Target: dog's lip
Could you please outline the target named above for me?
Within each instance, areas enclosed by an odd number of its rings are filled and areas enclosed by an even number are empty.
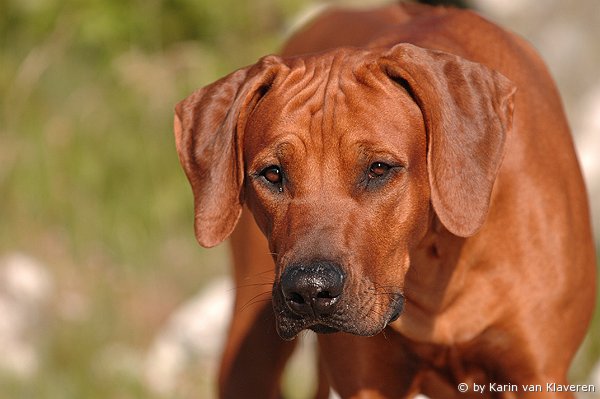
[[[276,324],[277,334],[284,340],[289,341],[294,339],[299,333],[305,329],[310,327],[302,323],[282,323],[279,320]]]
[[[358,320],[349,318],[343,315],[331,315],[314,318],[305,318],[301,317],[287,309],[282,297],[278,294],[280,290],[274,290],[273,301],[273,306],[276,316],[276,328],[279,336],[285,340],[293,340],[302,330],[309,329],[320,334],[325,334],[339,332],[343,332],[360,336],[372,336],[377,334],[382,331],[385,327],[399,318],[402,313],[404,306],[404,295],[400,292],[394,294],[388,308],[387,315],[388,316],[370,326],[361,325]]]
[[[322,320],[315,320],[295,319],[291,318],[282,322],[281,320],[277,322],[277,331],[281,338],[285,340],[293,340],[302,330],[311,330],[319,334],[327,334],[340,332],[345,330],[343,326],[334,325],[333,323],[328,323]]]
[[[325,324],[318,323],[308,327],[308,328],[317,333],[322,334],[328,334],[340,332],[339,328],[332,327]]]
[[[398,295],[395,299],[395,308],[387,324],[389,324],[397,320],[403,312],[404,310],[405,299],[403,294],[399,294]]]
[[[285,340],[293,340],[302,330],[311,330],[319,334],[327,334],[341,332],[353,329],[339,320],[336,321],[325,318],[307,319],[294,317],[295,315],[291,314],[287,317],[279,318],[276,322],[277,331],[281,338]]]
[[[402,312],[402,310],[398,310],[400,311],[396,311],[391,317],[387,324],[389,324],[397,320],[400,316]]]

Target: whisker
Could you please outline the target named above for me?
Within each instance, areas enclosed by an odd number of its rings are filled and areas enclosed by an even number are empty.
[[[382,330],[382,334],[385,340],[388,341],[389,341],[389,339],[386,333],[386,329],[385,328]]]
[[[263,283],[253,283],[238,285],[235,287],[236,289],[243,288],[253,287],[264,286],[272,286],[273,282],[267,282]]]
[[[262,296],[267,295],[271,295],[271,291],[267,291],[256,295],[248,300],[249,301],[240,308],[240,312],[247,308],[249,305],[260,302],[261,301],[267,301],[258,299],[259,298]],[[267,299],[270,301],[271,299],[272,298]],[[259,302],[254,302],[254,301],[258,301]]]
[[[272,269],[266,270],[255,274],[255,276],[262,275],[262,274],[273,273],[275,272],[275,270],[273,267]],[[250,277],[246,277],[249,278],[253,276],[248,276]]]
[[[271,299],[266,299],[258,300],[258,299],[247,303],[247,304],[242,307],[239,311],[240,313],[248,309],[249,309],[250,306],[262,303],[267,303],[271,301]]]

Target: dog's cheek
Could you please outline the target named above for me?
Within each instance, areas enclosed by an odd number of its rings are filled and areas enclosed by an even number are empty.
[[[250,187],[246,192],[246,202],[249,209],[253,215],[256,223],[260,229],[267,239],[270,239],[271,234],[272,230],[272,224],[273,216],[269,210],[272,209],[272,206],[265,206],[264,200],[258,197],[257,193]]]
[[[363,243],[362,258],[358,263],[364,268],[361,272],[378,287],[386,286],[402,290],[406,273],[410,263],[410,252],[420,242],[428,230],[429,210],[429,200],[427,196],[427,190],[423,190],[419,187],[406,189],[402,198],[384,199],[375,213],[377,215],[386,215],[384,220],[380,216],[371,218],[367,225],[370,232]]]
[[[413,249],[420,243],[427,233],[428,230],[431,223],[432,208],[430,198],[430,192],[427,182],[425,185],[420,187],[415,194],[416,200],[418,204],[412,217],[411,224],[412,228],[410,233],[408,236],[410,240],[407,243],[409,248]]]
[[[404,246],[409,251],[417,246],[421,241],[427,232],[430,224],[431,206],[429,185],[427,177],[422,171],[410,174],[410,180],[405,186],[402,197],[393,211],[389,212],[394,215],[397,228],[394,233],[399,244]]]

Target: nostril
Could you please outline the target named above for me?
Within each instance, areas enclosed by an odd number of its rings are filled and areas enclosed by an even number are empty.
[[[337,297],[339,295],[333,295],[329,292],[331,291],[322,291],[318,293],[316,297],[319,299],[333,299]]]
[[[315,313],[323,317],[328,316],[336,310],[334,306],[338,301],[339,295],[336,296],[331,294],[331,291],[320,291],[315,297],[312,305]]]
[[[291,302],[298,304],[305,304],[306,302],[303,296],[298,293],[294,292],[290,293],[287,299]]]

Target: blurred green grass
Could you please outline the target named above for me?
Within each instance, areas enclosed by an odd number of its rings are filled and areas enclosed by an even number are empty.
[[[288,21],[300,8],[301,0],[239,2],[235,0],[153,0],[147,1],[85,0],[4,0],[0,2],[0,221],[0,254],[18,251],[29,253],[47,265],[55,281],[57,296],[43,325],[41,366],[33,380],[25,383],[11,375],[0,375],[0,397],[21,398],[151,398],[136,376],[103,363],[103,355],[112,347],[130,348],[139,357],[173,308],[197,291],[205,280],[228,270],[228,256],[225,246],[211,251],[201,250],[193,237],[191,192],[179,165],[174,146],[172,124],[174,104],[195,89],[278,48]],[[190,388],[185,397],[200,397],[208,388]]]
[[[95,0],[0,0],[0,236],[0,255],[17,250],[33,255],[47,265],[55,280],[57,294],[41,331],[42,355],[39,373],[27,384],[10,375],[0,375],[0,397],[21,398],[154,398],[127,368],[107,364],[106,356],[114,351],[131,350],[133,357],[142,353],[171,310],[196,291],[207,279],[228,269],[228,253],[224,246],[208,251],[199,248],[193,237],[191,192],[177,160],[172,133],[172,110],[175,103],[197,88],[278,48],[288,21],[308,2],[299,0],[259,0],[245,3],[238,0],[161,0],[137,1]],[[580,380],[600,354],[600,339],[589,339],[574,372]],[[191,383],[182,397],[200,397],[211,388]],[[205,377],[189,375],[190,381],[204,381]],[[594,331],[600,331],[600,321],[596,318]]]

